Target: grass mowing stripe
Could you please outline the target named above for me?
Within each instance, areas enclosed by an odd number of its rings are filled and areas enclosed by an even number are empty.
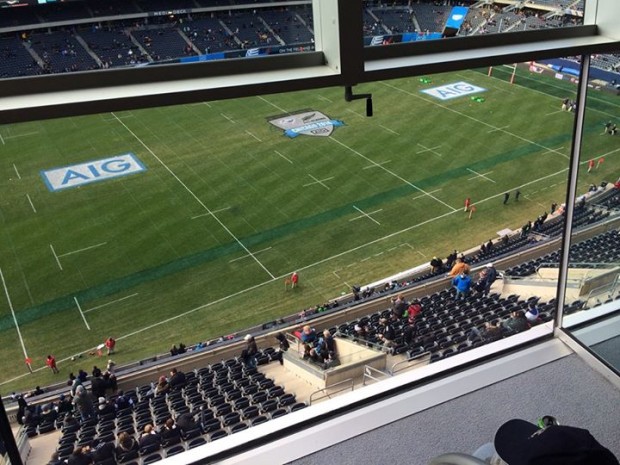
[[[86,303],[90,301],[115,294],[141,284],[201,265],[240,251],[238,243],[229,243],[180,258],[161,265],[137,272],[57,299],[20,311],[19,320],[23,323],[30,322],[47,315],[74,307],[73,297],[77,296],[81,302]],[[388,203],[396,199],[407,197],[418,190],[408,185],[403,185],[360,200],[359,199],[333,209],[311,216],[277,226],[242,238],[249,248],[262,245],[270,241],[301,232],[315,226],[319,226],[349,215],[354,209],[353,204],[363,209],[369,209],[381,204]],[[495,167],[497,164],[518,159],[540,151],[535,145],[528,144],[494,156],[471,165],[472,168],[479,171]],[[428,189],[443,185],[456,177],[469,174],[463,165],[423,179],[417,182],[418,186]],[[543,140],[544,144],[553,145],[560,143],[559,138],[569,140],[568,134]],[[0,331],[6,330],[12,327],[11,319],[6,317],[0,318]]]

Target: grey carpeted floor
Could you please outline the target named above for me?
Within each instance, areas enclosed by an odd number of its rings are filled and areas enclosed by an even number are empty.
[[[434,456],[447,452],[472,452],[480,445],[491,440],[497,428],[504,422],[512,418],[521,418],[532,421],[546,414],[556,416],[562,424],[586,428],[604,445],[620,458],[620,392],[604,378],[585,364],[578,356],[572,355],[552,363],[456,399],[351,439],[293,462],[292,465],[324,465],[328,464],[349,465],[426,465]]]

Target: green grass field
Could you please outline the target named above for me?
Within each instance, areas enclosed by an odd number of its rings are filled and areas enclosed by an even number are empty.
[[[64,379],[70,371],[106,363],[98,359],[65,360],[77,353],[87,353],[111,335],[118,340],[117,364],[166,351],[172,343],[206,340],[293,313],[349,291],[351,284],[369,282],[429,261],[432,256],[473,247],[505,228],[516,228],[544,211],[552,201],[564,202],[574,115],[559,111],[561,97],[575,97],[573,85],[521,71],[514,86],[505,81],[510,74],[499,68],[490,79],[483,70],[433,76],[430,85],[413,78],[360,86],[358,91],[374,94],[375,117],[366,119],[362,102],[346,103],[339,88],[13,125],[0,127],[0,267],[5,285],[0,292],[0,387],[2,394]],[[148,170],[139,173],[51,193],[43,182],[40,171],[111,157],[127,152],[133,152]],[[585,131],[584,159],[607,154],[605,163],[596,173],[580,175],[581,186],[614,176],[620,138],[600,135],[605,121],[619,117],[619,100],[596,92],[591,98]],[[288,137],[267,121],[272,117],[304,109],[316,110],[345,123],[328,137]],[[483,104],[464,96],[443,102],[420,91],[461,81],[485,88]],[[32,358],[35,374],[29,376],[9,302],[13,307],[27,354]],[[54,376],[43,367],[47,353],[56,355],[62,374]],[[285,291],[283,280],[295,270],[300,273],[300,289]],[[502,205],[503,193],[521,187],[521,201]],[[476,215],[469,221],[462,209],[467,196],[477,205]]]

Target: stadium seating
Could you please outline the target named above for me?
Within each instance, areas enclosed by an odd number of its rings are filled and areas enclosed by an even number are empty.
[[[34,59],[23,45],[21,40],[15,36],[5,37],[0,39],[0,78],[34,75],[41,74],[43,70],[35,61]]]
[[[33,34],[30,39],[31,45],[33,49],[45,63],[46,69],[53,73],[60,73],[93,69],[98,67],[97,63],[88,53],[76,39],[72,33],[64,30],[59,30],[44,34]]]

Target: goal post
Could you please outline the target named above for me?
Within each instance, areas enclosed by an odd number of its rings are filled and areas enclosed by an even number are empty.
[[[516,78],[517,64],[518,63],[512,63],[514,64],[506,65],[502,65],[499,67],[502,71],[509,72],[510,76],[509,83],[514,84]],[[494,67],[490,66],[488,69],[488,76],[491,77],[493,76]],[[502,69],[502,68],[506,68],[507,69]]]

